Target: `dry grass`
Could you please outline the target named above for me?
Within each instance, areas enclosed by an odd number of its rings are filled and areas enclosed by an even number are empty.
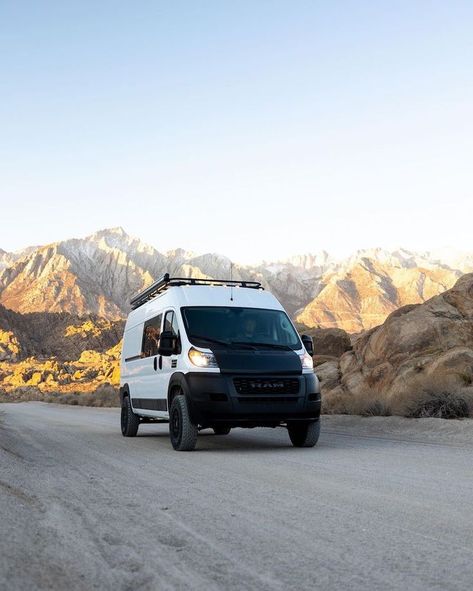
[[[35,387],[25,387],[19,388],[7,393],[0,390],[0,402],[14,402],[37,401],[84,406],[101,407],[119,407],[119,398],[118,389],[109,384],[105,384],[98,387],[94,392],[86,393],[81,392],[63,393],[44,393]]]
[[[353,393],[341,387],[331,391],[327,396],[323,396],[323,413],[328,414],[348,414],[366,416],[386,416],[395,415],[413,418],[433,417],[447,419],[473,418],[473,386],[469,385],[457,375],[448,375],[434,378],[420,375],[394,390],[388,397],[384,392],[378,391],[373,388],[367,388],[361,392]]]
[[[437,393],[429,393],[429,395],[415,404],[413,404],[405,415],[414,418],[432,417],[450,419],[466,418],[470,416],[469,405],[466,399],[460,395],[453,395],[447,392],[441,392]]]
[[[363,404],[360,410],[359,414],[363,416],[391,416],[392,414],[391,410],[388,404],[383,400],[377,398]]]
[[[447,375],[434,377],[419,376],[401,389],[400,387],[390,395],[390,404],[393,410],[393,414],[414,418],[432,417],[448,419],[455,419],[473,417],[473,388],[460,379],[458,375]]]
[[[332,392],[327,396],[323,396],[323,389],[322,392],[322,412],[325,414],[345,414],[367,416],[390,416],[392,413],[390,408],[385,399],[374,389],[368,388],[356,394],[353,394],[345,389],[337,388],[337,390]]]

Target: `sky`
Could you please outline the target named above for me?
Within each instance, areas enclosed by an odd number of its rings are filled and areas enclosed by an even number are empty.
[[[326,250],[338,256],[369,247],[427,250],[448,246],[472,251],[473,177],[473,2],[416,1],[214,0],[116,2],[0,0],[0,249],[9,250],[90,234],[101,228],[119,226],[162,250],[180,247],[199,252],[218,252],[243,262],[280,259],[293,254]]]

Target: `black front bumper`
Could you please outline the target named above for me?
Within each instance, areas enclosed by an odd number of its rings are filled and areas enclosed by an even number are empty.
[[[256,379],[284,381],[289,378],[293,384],[296,379],[299,387],[277,392],[264,390],[249,393],[238,391],[234,381],[240,378],[254,380],[255,376],[246,376],[195,372],[186,375],[187,397],[193,422],[204,427],[220,424],[231,426],[274,426],[290,421],[305,420],[316,420],[320,417],[321,401],[319,385],[314,374],[307,374],[284,376],[261,375]]]

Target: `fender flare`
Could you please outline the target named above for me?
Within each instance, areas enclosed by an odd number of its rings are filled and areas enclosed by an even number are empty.
[[[120,406],[123,406],[123,401],[126,396],[130,396],[130,392],[128,384],[124,384],[119,390],[120,402]]]
[[[178,389],[182,391],[185,397],[192,420],[195,421],[195,415],[189,389],[189,387],[185,373],[179,372],[175,372],[172,376],[169,382],[167,398],[168,412],[170,411],[171,406],[176,390]]]
[[[167,401],[168,405],[168,409],[170,408],[174,394],[177,389],[181,389],[189,403],[189,389],[186,377],[182,372],[175,372],[171,377],[168,386]]]

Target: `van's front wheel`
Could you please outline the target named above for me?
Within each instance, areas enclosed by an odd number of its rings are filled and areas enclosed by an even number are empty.
[[[187,402],[183,394],[176,395],[172,402],[170,412],[170,424],[169,422],[170,437],[173,448],[178,451],[190,451],[194,449],[197,441],[198,427],[191,422]]]
[[[320,420],[315,421],[288,424],[287,428],[291,442],[296,447],[314,447],[318,441],[320,434]]]

